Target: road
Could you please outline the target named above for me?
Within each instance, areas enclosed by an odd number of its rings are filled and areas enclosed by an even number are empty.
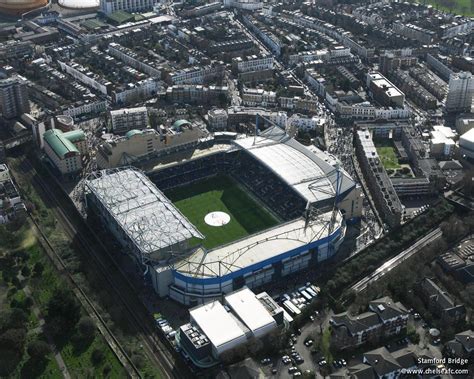
[[[182,361],[177,360],[163,340],[165,337],[158,334],[151,316],[139,298],[133,285],[118,265],[102,242],[81,218],[70,200],[57,184],[53,178],[46,180],[38,174],[30,161],[23,160],[24,167],[31,176],[31,183],[36,186],[47,196],[56,220],[64,229],[66,233],[87,258],[91,265],[95,265],[95,267],[102,276],[105,287],[123,308],[123,314],[127,317],[128,321],[135,329],[144,351],[154,364],[159,367],[163,377],[170,378],[183,378],[190,377],[190,373]]]
[[[442,233],[440,228],[436,228],[425,236],[417,241],[411,246],[386,262],[382,265],[376,270],[352,286],[351,289],[357,292],[360,292],[366,288],[370,284],[376,281],[381,277],[396,267],[404,261],[420,251],[423,248],[437,239],[441,237]]]

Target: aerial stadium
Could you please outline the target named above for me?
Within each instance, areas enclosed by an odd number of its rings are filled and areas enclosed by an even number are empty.
[[[133,257],[160,297],[168,296],[182,304],[193,305],[205,303],[244,286],[254,288],[320,263],[333,256],[344,239],[347,220],[356,215],[361,206],[360,189],[345,171],[321,151],[305,147],[277,127],[271,127],[258,135],[235,138],[179,161],[171,161],[146,174],[135,168],[126,167],[95,172],[86,178],[84,185],[85,201],[89,214],[99,218],[124,249]]]

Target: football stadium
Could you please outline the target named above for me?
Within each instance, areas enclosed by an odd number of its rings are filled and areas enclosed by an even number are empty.
[[[206,148],[189,155],[184,159],[171,159],[146,173],[134,168],[126,167],[93,173],[85,181],[85,200],[88,213],[98,217],[149,278],[157,294],[162,297],[167,296],[188,306],[205,303],[244,286],[254,288],[320,263],[334,255],[344,238],[347,220],[356,215],[361,207],[360,190],[351,178],[331,157],[316,149],[303,146],[278,127],[272,127],[256,136],[240,136],[224,141],[208,140]]]

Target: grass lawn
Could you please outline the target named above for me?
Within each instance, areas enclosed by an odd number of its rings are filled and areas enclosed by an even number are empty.
[[[383,142],[376,142],[375,144],[377,152],[385,169],[398,169],[402,166],[399,164],[395,149],[390,142],[381,141]]]
[[[113,353],[103,340],[102,336],[98,335],[90,345],[82,347],[75,346],[72,342],[68,342],[61,350],[61,354],[64,360],[70,374],[76,378],[85,378],[89,377],[98,378],[126,378],[127,376],[125,371]],[[95,365],[92,362],[91,356],[95,349],[103,352],[103,358],[101,362]]]
[[[251,197],[233,180],[226,176],[219,176],[167,191],[166,195],[189,220],[206,238],[201,242],[205,248],[212,248],[257,232],[278,224],[277,220]],[[230,215],[230,222],[223,226],[210,226],[205,223],[204,219],[207,214],[214,211],[222,211]],[[201,243],[196,238],[196,243]]]

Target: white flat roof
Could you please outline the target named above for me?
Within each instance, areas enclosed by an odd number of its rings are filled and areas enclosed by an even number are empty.
[[[249,137],[235,140],[234,143],[244,149],[255,158],[265,165],[298,193],[307,201],[313,203],[332,198],[335,196],[336,192],[335,188],[337,179],[337,173],[335,168],[312,151],[287,135],[284,131],[277,127],[274,127],[265,131],[256,137]],[[344,192],[355,184],[346,172],[341,171],[342,178],[340,192]]]
[[[117,222],[142,253],[149,254],[187,240],[193,237],[202,238],[204,237],[171,202],[141,171],[132,168],[118,169],[94,174],[85,181],[86,188],[94,194],[97,199]]]
[[[246,287],[243,288],[224,297],[226,302],[231,307],[234,312],[244,323],[249,329],[253,332],[270,325],[276,325],[275,321],[268,311],[256,297],[252,291]]]
[[[460,138],[460,144],[464,143],[473,144],[474,142],[474,128],[472,129],[471,129],[467,132],[463,134]]]
[[[209,339],[216,348],[237,339],[245,338],[245,333],[239,326],[237,323],[225,309],[219,301],[213,301],[213,302],[200,306],[190,310],[190,315],[191,317]]]

